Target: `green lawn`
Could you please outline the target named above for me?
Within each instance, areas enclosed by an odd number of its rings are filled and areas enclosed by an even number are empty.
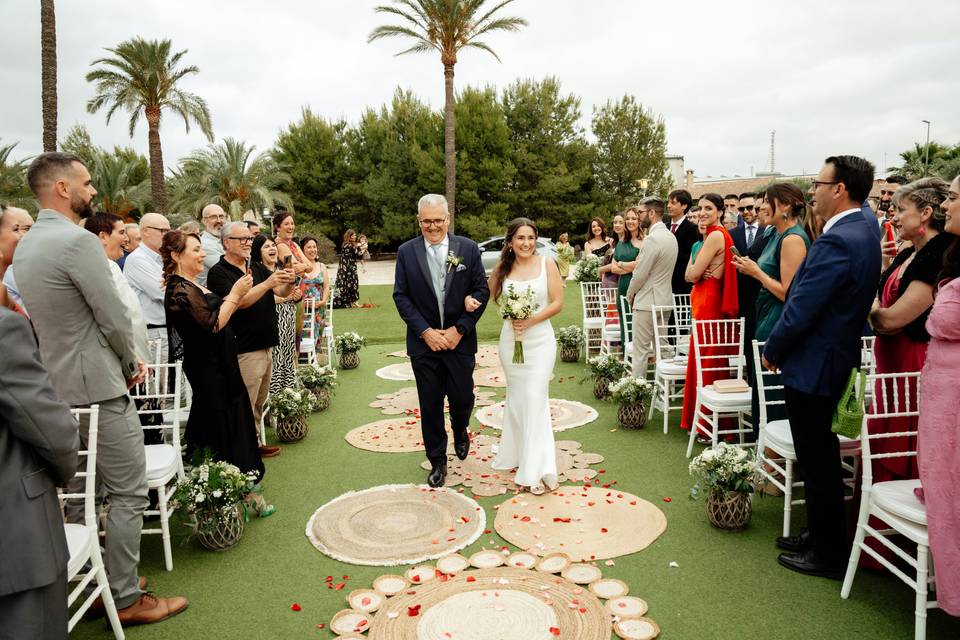
[[[653,424],[638,432],[616,430],[614,405],[593,401],[589,385],[577,384],[584,364],[558,363],[550,394],[593,404],[601,415],[596,422],[563,433],[563,438],[582,441],[584,450],[604,454],[605,480],[658,505],[667,516],[668,530],[643,552],[616,559],[614,567],[601,565],[604,575],[626,580],[633,594],[646,599],[665,639],[897,639],[913,637],[913,593],[892,575],[859,571],[850,601],[840,600],[838,582],[801,576],[779,568],[773,541],[781,528],[782,498],[757,498],[751,525],[744,533],[718,532],[706,520],[704,503],[690,501],[684,433],[674,427],[664,436],[655,413]],[[235,638],[242,639],[332,638],[330,631],[315,628],[344,607],[348,591],[369,586],[374,577],[403,569],[350,566],[330,559],[314,549],[304,535],[305,524],[316,508],[344,492],[387,483],[424,482],[420,454],[384,454],[353,449],[342,437],[350,428],[382,418],[378,411],[367,406],[375,395],[413,384],[381,380],[373,374],[378,367],[398,360],[385,354],[402,347],[404,328],[395,315],[388,286],[362,288],[362,300],[382,305],[377,308],[336,311],[336,331],[358,330],[374,344],[361,352],[361,367],[341,373],[339,390],[330,409],[313,417],[308,439],[285,447],[282,456],[266,460],[265,495],[280,508],[271,519],[250,522],[239,547],[221,554],[207,552],[178,532],[173,573],[164,572],[159,536],[148,537],[143,544],[141,569],[158,593],[186,595],[192,604],[184,614],[161,624],[127,630],[129,639]],[[960,621],[937,611],[930,611],[928,639],[960,638]],[[579,321],[579,292],[574,284],[566,290],[567,305],[555,328]],[[481,337],[493,342],[500,323],[492,309],[480,324]],[[101,623],[89,623],[74,631],[75,638],[107,638]],[[485,546],[506,544],[497,535],[485,535],[463,553],[468,554]],[[330,574],[348,582],[343,592],[328,591],[323,580]],[[499,498],[480,498],[491,524]],[[303,607],[299,613],[289,609],[294,601]],[[802,507],[795,520],[801,525]]]

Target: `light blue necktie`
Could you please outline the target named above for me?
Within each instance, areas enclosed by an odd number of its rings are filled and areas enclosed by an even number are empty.
[[[433,284],[439,306],[441,322],[443,322],[444,314],[444,287],[445,281],[444,262],[444,257],[442,253],[442,243],[430,244],[430,254],[433,276]]]
[[[747,244],[748,248],[751,247],[754,241],[754,236],[755,232],[752,226],[748,224],[747,231],[748,235],[747,236]]]

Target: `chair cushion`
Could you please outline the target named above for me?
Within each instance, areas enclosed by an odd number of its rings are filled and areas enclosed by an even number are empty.
[[[590,327],[594,328],[602,326],[604,319],[601,317],[590,317],[588,318],[583,318],[582,323],[585,327]]]
[[[796,460],[789,420],[784,419],[769,422],[764,429],[765,444],[788,459]],[[842,455],[847,456],[855,454],[860,449],[860,442],[856,439],[852,440],[843,436],[838,436]]]
[[[310,338],[301,338],[300,345],[300,353],[308,353],[315,349],[315,340]]]
[[[720,393],[714,390],[712,384],[699,389],[700,398],[702,403],[709,406],[737,409],[744,409],[749,410],[751,406],[752,390],[733,393]]]
[[[658,362],[657,361],[656,370],[657,375],[667,377],[683,378],[686,374],[686,362],[680,363],[672,361],[662,360]]]
[[[148,484],[159,482],[163,482],[177,472],[177,461],[179,453],[175,450],[173,446],[164,444],[157,444],[153,445],[145,445],[146,471],[146,477]]]
[[[927,519],[925,507],[916,496],[914,490],[921,487],[921,480],[902,480],[882,482],[872,486],[873,502],[879,507],[897,516],[925,526],[927,523]]]
[[[68,578],[77,574],[86,562],[89,557],[91,550],[91,544],[96,536],[96,532],[83,525],[79,524],[64,523],[65,534],[68,546],[69,555],[68,568]]]

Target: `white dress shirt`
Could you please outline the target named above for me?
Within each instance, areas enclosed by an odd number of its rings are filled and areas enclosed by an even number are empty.
[[[148,247],[144,242],[125,259],[123,271],[131,288],[138,298],[146,325],[161,327],[166,325],[164,305],[164,290],[161,285],[162,279],[162,260],[159,254]]]
[[[18,290],[15,278],[13,265],[10,264],[4,274],[2,281],[9,297],[26,313],[28,313]]]
[[[857,208],[849,209],[839,213],[830,218],[825,224],[821,235],[825,234],[838,222],[843,218],[851,214],[860,212],[861,208]]]
[[[757,239],[758,230],[759,226],[757,222],[751,223],[753,224],[744,223],[745,230],[745,239],[747,244],[748,250]]]
[[[124,304],[133,323],[135,346],[138,358],[145,362],[151,362],[150,353],[147,337],[147,330],[137,295],[132,289],[118,264],[112,260],[108,260],[109,266],[121,300]]]

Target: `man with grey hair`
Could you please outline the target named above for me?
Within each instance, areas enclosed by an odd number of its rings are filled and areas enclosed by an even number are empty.
[[[202,247],[205,253],[204,262],[204,270],[197,278],[199,284],[205,285],[209,271],[220,259],[224,252],[223,245],[221,241],[221,233],[227,218],[225,211],[218,204],[209,204],[202,209],[201,219],[204,229],[200,238]]]
[[[162,259],[159,253],[164,234],[170,230],[170,224],[166,217],[157,213],[146,213],[141,218],[139,228],[142,243],[126,258],[123,270],[124,275],[139,300],[147,330],[148,343],[152,345],[159,341],[161,362],[166,362],[168,353],[168,336],[164,303],[163,272]]]
[[[122,271],[127,256],[139,247],[141,240],[141,236],[138,223],[128,223],[124,226],[125,232],[125,238],[123,246],[123,252],[117,263]]]
[[[442,195],[428,194],[419,199],[417,219],[423,236],[405,242],[398,250],[393,297],[400,316],[407,325],[406,344],[416,381],[421,410],[421,425],[426,454],[432,468],[427,480],[431,487],[442,487],[446,478],[447,442],[444,420],[444,400],[448,399],[456,456],[462,460],[468,456],[470,443],[467,429],[474,403],[473,374],[477,344],[475,326],[483,312],[489,297],[488,285],[477,244],[470,239],[448,234],[449,218],[446,199]],[[469,310],[465,307],[468,296],[475,307]]]
[[[253,288],[238,302],[238,308],[228,322],[235,335],[240,369],[248,394],[256,424],[260,424],[272,374],[272,348],[279,343],[277,315],[274,295],[286,298],[293,291],[295,276],[291,268],[271,272],[262,263],[250,261],[253,236],[244,221],[231,221],[223,224],[221,230],[224,253],[208,273],[207,287],[222,298],[227,296],[234,284],[249,270],[253,278]],[[260,454],[264,457],[276,456],[280,448],[261,443]]]

